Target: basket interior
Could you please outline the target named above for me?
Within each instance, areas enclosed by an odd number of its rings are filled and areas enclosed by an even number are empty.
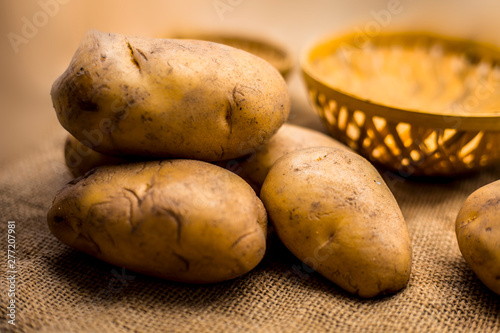
[[[477,170],[492,164],[500,159],[500,50],[490,46],[468,41],[447,39],[430,34],[382,34],[356,45],[356,36],[352,35],[319,43],[307,53],[301,65],[312,103],[334,137],[345,143],[375,163],[406,175],[425,176],[451,176]]]
[[[455,40],[424,34],[382,34],[362,41],[354,35],[326,42],[315,48],[308,59],[311,72],[320,80],[332,88],[361,99],[382,105],[408,110],[416,110],[438,114],[459,114],[500,113],[500,51],[494,47],[472,42]]]

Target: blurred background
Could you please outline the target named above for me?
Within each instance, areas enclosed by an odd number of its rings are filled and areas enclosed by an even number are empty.
[[[1,0],[0,5],[0,143],[0,166],[35,150],[45,140],[64,131],[57,121],[50,97],[51,84],[67,67],[84,34],[90,29],[149,37],[164,37],[175,31],[190,29],[225,30],[252,34],[274,40],[288,48],[295,58],[295,68],[289,80],[289,87],[292,99],[292,111],[290,121],[321,129],[321,125],[309,107],[299,69],[298,62],[300,55],[311,42],[326,34],[365,31],[369,29],[404,30],[424,30],[484,41],[500,45],[500,2],[493,0],[372,0],[343,1],[339,0],[186,0],[182,1],[164,0],[145,0],[141,1],[123,0]]]

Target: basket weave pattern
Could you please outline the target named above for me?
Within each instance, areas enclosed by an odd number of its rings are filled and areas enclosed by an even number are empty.
[[[368,114],[330,97],[326,93],[322,93],[310,85],[309,92],[311,100],[317,113],[323,120],[333,137],[346,144],[374,163],[383,165],[391,170],[406,175],[424,176],[453,175],[473,171],[492,164],[500,159],[500,132],[486,131],[461,130],[454,128],[456,124],[450,122],[450,128],[437,128],[389,120],[385,117]]]
[[[453,176],[479,170],[500,161],[500,110],[496,110],[500,102],[500,74],[500,49],[471,41],[449,39],[440,36],[401,33],[376,36],[365,47],[357,46],[352,36],[336,37],[317,44],[308,51],[301,64],[303,76],[314,108],[328,128],[332,136],[369,159],[372,163],[381,165],[404,176]],[[480,100],[476,109],[452,108],[471,97]],[[384,80],[370,80],[379,77],[399,78],[384,87]],[[406,51],[404,60],[393,61],[403,47]],[[479,94],[481,86],[485,81],[488,86],[489,94]],[[407,76],[401,75],[409,63],[412,67]],[[342,52],[344,45],[350,45],[353,51]],[[418,87],[413,94],[407,87]],[[391,99],[395,94],[398,98],[394,105]],[[385,51],[376,53],[377,47]]]

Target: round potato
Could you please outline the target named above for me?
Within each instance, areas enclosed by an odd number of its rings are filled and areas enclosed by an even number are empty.
[[[467,198],[457,216],[456,223],[456,235],[459,248],[465,260],[481,281],[490,289],[494,292],[500,295],[500,222],[499,218],[500,212],[500,181],[495,181],[478,189]]]
[[[404,218],[394,197],[375,168],[361,156],[342,149],[326,147],[319,147],[292,152],[282,157],[273,165],[264,182],[261,192],[261,196],[277,235],[288,249],[306,264],[347,291],[365,298],[394,293],[405,287],[410,275],[412,254],[410,238]]]
[[[325,146],[326,147],[335,147],[350,150],[349,148],[331,137],[320,132],[307,128],[290,124],[284,124],[263,148],[247,157],[242,159],[219,162],[217,164],[236,173],[249,183],[258,193],[272,165],[282,156],[290,152],[306,148]]]
[[[253,152],[265,145],[287,118],[290,110],[290,103],[286,83],[278,71],[266,61],[247,52],[224,45],[206,41],[190,40],[150,39],[91,31],[85,37],[67,69],[53,84],[51,94],[55,110],[61,125],[76,138],[87,146],[105,155],[136,156],[155,158],[186,158],[210,161],[215,161],[240,157]]]
[[[106,155],[100,153],[86,146],[77,140],[73,136],[69,134],[66,139],[64,149],[65,163],[73,175],[73,176],[78,177],[83,175],[95,167],[105,165],[111,165],[134,162],[130,159],[129,159]]]
[[[263,205],[250,186],[236,175],[224,169],[208,163],[192,160],[164,160],[98,167],[71,182],[57,194],[48,213],[48,224],[51,231],[61,242],[112,264],[138,272],[172,280],[190,283],[212,283],[231,279],[243,275],[255,267],[262,260],[266,247],[266,229],[267,217]]]

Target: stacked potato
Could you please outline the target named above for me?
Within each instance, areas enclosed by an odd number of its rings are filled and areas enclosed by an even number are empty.
[[[60,123],[70,132],[65,149],[66,162],[76,178],[58,193],[48,213],[48,223],[53,234],[64,243],[108,262],[140,272],[172,280],[193,283],[211,283],[231,279],[247,273],[261,261],[266,251],[267,214],[284,244],[301,260],[314,262],[313,268],[348,291],[366,297],[395,292],[407,285],[411,267],[411,244],[403,217],[393,196],[373,166],[334,140],[320,133],[284,123],[289,115],[290,103],[285,81],[269,63],[244,51],[211,42],[191,40],[145,39],[90,31],[83,41],[66,71],[53,85],[52,98]]]

